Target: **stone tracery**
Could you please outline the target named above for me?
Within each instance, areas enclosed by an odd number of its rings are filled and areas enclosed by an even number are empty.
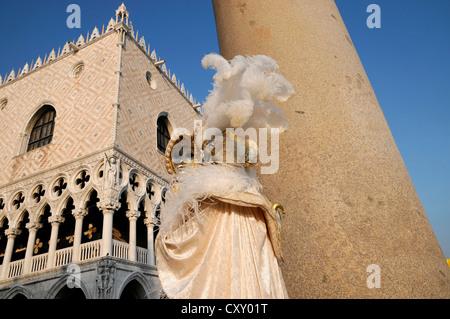
[[[55,175],[49,174],[44,178],[40,176],[39,180],[28,177],[20,183],[15,183],[16,188],[3,187],[0,191],[0,249],[5,250],[0,252],[0,280],[19,276],[27,273],[39,271],[86,259],[108,255],[154,265],[154,232],[157,221],[157,213],[163,192],[169,182],[141,167],[136,167],[135,163],[122,154],[110,151],[109,157],[99,154],[83,159],[71,164],[61,173]],[[104,174],[104,168],[109,166],[105,159],[116,159],[115,174]],[[147,241],[136,240],[137,232],[141,238],[145,236],[142,229],[147,229]],[[91,242],[97,242],[96,248],[85,248]],[[112,222],[116,219],[121,220],[119,224]],[[61,256],[65,249],[68,256]],[[90,254],[86,254],[85,250],[90,250]],[[119,180],[118,170],[122,175]],[[113,176],[114,182],[110,183]]]

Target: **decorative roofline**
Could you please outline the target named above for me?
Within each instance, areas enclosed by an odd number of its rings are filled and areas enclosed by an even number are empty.
[[[129,36],[153,64],[179,92],[194,109],[195,111],[200,113],[198,110],[201,106],[192,95],[185,87],[184,83],[180,82],[175,73],[171,74],[170,69],[168,70],[166,65],[166,61],[156,56],[156,50],[150,51],[150,44],[147,44],[143,35],[138,41],[139,30],[135,35],[132,23],[129,19],[129,14],[123,3],[116,11],[116,19],[111,18],[105,30],[104,24],[101,33],[96,26],[91,34],[87,33],[86,38],[81,34],[77,41],[68,42],[62,47],[62,51],[60,46],[57,54],[54,48],[50,53],[45,55],[44,60],[39,56],[35,63],[33,60],[30,65],[28,63],[16,73],[14,69],[3,78],[0,74],[0,88],[5,87],[27,76],[64,58],[81,50],[105,37],[115,31],[115,26],[119,23],[125,23],[129,29],[127,33]]]
[[[0,89],[14,83],[18,80],[22,79],[29,75],[34,73],[82,49],[102,39],[113,32],[115,30],[112,28],[110,29],[108,24],[108,29],[105,31],[103,26],[102,34],[98,31],[97,27],[95,27],[88,42],[84,42],[84,38],[81,34],[75,45],[75,41],[68,42],[64,45],[62,51],[60,46],[58,52],[58,53],[53,49],[48,56],[46,53],[44,60],[39,56],[36,62],[32,61],[30,65],[26,63],[23,69],[20,68],[16,75],[14,68],[9,75],[7,74],[4,79],[0,74]],[[89,31],[87,34],[87,38],[89,38]]]

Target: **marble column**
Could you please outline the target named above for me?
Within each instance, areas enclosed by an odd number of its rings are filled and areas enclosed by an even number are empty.
[[[58,235],[60,223],[64,223],[64,218],[61,216],[52,216],[48,218],[48,222],[52,225],[50,241],[49,248],[47,264],[47,269],[52,268],[55,266],[55,256],[57,245]]]
[[[42,224],[38,223],[29,223],[25,225],[28,230],[29,234],[28,238],[27,247],[24,264],[24,268],[23,273],[26,274],[30,272],[31,271],[32,263],[31,263],[33,255],[37,231],[41,228],[42,228]]]
[[[154,246],[154,227],[156,224],[156,218],[152,217],[147,217],[149,218],[145,218],[144,222],[147,227],[147,239],[148,259],[148,264],[152,265],[156,265],[156,260]]]
[[[72,212],[72,214],[75,219],[75,224],[74,237],[73,244],[72,263],[80,262],[81,246],[82,233],[83,221],[84,217],[89,213],[86,209],[77,209]]]
[[[14,247],[15,238],[19,235],[21,234],[21,230],[16,228],[10,228],[5,231],[5,235],[6,235],[8,239],[2,266],[2,272],[0,278],[1,279],[6,279],[9,270],[9,266],[11,259]]]
[[[116,208],[111,206],[105,206],[99,209],[101,209],[103,213],[103,222],[102,241],[102,245],[101,249],[102,251],[101,255],[104,256],[112,256],[112,242],[113,220],[113,216]]]
[[[272,201],[282,203],[287,213],[282,222],[281,232],[284,261],[281,267],[290,298],[448,298],[450,294],[450,270],[415,189],[358,53],[334,0],[212,0],[221,55],[228,59],[238,55],[266,55],[276,59],[281,73],[294,87],[296,95],[285,103],[274,103],[285,111],[289,124],[289,130],[280,135],[279,170],[274,174],[260,176],[264,194]],[[374,263],[381,271],[381,288],[371,289],[367,283]],[[365,28],[365,8],[361,7],[360,28]]]
[[[131,261],[136,261],[136,222],[140,215],[140,211],[131,210],[127,212],[126,216],[128,217],[129,221],[129,244],[128,259]]]

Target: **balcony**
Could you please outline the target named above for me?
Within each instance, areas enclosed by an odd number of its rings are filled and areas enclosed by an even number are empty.
[[[53,266],[48,265],[48,261],[49,253],[45,253],[31,257],[31,265],[29,273],[38,273],[42,271],[63,266],[72,263],[74,247],[69,247],[55,251],[55,261]],[[86,243],[80,245],[80,262],[96,259],[101,257],[102,239]],[[129,260],[129,256],[130,244],[112,239],[112,256],[120,259]],[[25,264],[25,259],[10,262],[4,280],[16,278],[24,274]],[[153,257],[147,248],[136,247],[136,258],[135,262],[143,264],[154,265],[154,255]],[[3,265],[0,265],[0,272],[1,274]]]

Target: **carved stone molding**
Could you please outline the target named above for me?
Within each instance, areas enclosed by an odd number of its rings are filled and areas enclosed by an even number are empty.
[[[113,260],[109,259],[103,259],[97,263],[97,276],[96,280],[97,288],[97,294],[99,299],[111,299],[114,285],[115,276],[116,264]]]
[[[139,205],[143,202],[147,216],[152,211],[152,207],[161,201],[162,191],[169,182],[131,157],[119,150],[112,147],[94,153],[51,169],[45,170],[12,183],[0,186],[0,213],[9,212],[8,219],[12,222],[11,226],[16,228],[16,222],[24,210],[28,211],[31,220],[36,221],[40,212],[46,205],[50,205],[53,216],[59,216],[66,205],[68,198],[72,198],[75,208],[85,207],[91,192],[95,190],[100,201],[97,205],[105,213],[118,210],[120,206],[119,200],[123,192],[127,191],[127,199],[130,210],[138,210]],[[18,209],[12,205],[20,203],[16,197],[20,193],[23,198]]]
[[[159,221],[156,217],[152,216],[154,217],[148,217],[144,219],[144,224],[148,227],[154,226],[158,226],[159,225]]]
[[[72,215],[73,215],[75,219],[84,218],[86,215],[87,217],[88,211],[85,209],[76,209],[72,211]]]
[[[65,219],[64,217],[57,215],[55,216],[51,216],[48,218],[48,222],[51,224],[56,223],[63,223]]]
[[[5,231],[5,235],[9,238],[14,238],[19,235],[20,235],[22,231],[20,229],[14,228],[10,228],[6,230]]]
[[[27,223],[25,227],[30,231],[34,230],[36,231],[41,228],[42,228],[43,225],[40,223],[34,222],[30,222],[32,223]]]
[[[120,207],[120,203],[117,201],[111,200],[108,200],[100,202],[98,206],[100,210],[104,213],[112,212],[117,211]]]
[[[135,220],[139,218],[141,214],[139,211],[133,210],[128,210],[126,214],[126,217],[130,220],[135,219]]]

